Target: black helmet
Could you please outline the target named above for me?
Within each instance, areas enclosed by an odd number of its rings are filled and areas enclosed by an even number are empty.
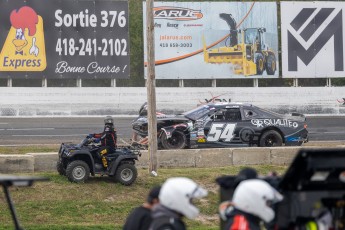
[[[106,116],[106,118],[104,120],[104,124],[107,125],[113,125],[114,123],[114,121],[112,117],[110,116]]]

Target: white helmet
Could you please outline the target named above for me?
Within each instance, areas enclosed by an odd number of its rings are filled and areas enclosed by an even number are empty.
[[[238,209],[245,212],[255,215],[263,220],[267,223],[273,220],[275,215],[274,210],[269,206],[282,200],[283,196],[270,185],[265,181],[258,179],[248,179],[250,180],[245,180],[240,183],[234,192],[233,199],[234,206]]]
[[[192,180],[188,178],[182,177],[171,178],[167,179],[165,183],[163,184],[161,189],[159,195],[160,204],[185,216],[190,219],[193,219],[197,217],[199,213],[199,209],[191,202],[195,198],[201,198],[207,196],[207,191],[199,186]]]

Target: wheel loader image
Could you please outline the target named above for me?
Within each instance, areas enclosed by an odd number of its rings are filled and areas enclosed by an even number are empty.
[[[265,43],[264,38],[265,28],[253,28],[237,29],[236,21],[231,14],[221,13],[220,18],[226,21],[230,28],[230,35],[229,37],[230,41],[229,46],[224,46],[212,49],[207,49],[206,41],[203,38],[203,45],[204,61],[207,63],[217,64],[226,63],[230,63],[234,65],[234,73],[247,76],[256,75],[262,75],[265,70],[266,70],[267,75],[274,75],[276,70],[276,57],[272,49],[269,48]]]

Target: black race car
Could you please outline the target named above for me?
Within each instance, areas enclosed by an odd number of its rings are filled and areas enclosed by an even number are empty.
[[[298,146],[308,141],[308,134],[306,120],[304,115],[296,113],[289,115],[283,115],[260,108],[250,104],[236,103],[210,103],[178,115],[171,115],[157,114],[158,141],[159,146],[164,149],[172,149],[210,147],[249,146],[258,146],[267,147],[287,145],[293,145]],[[132,127],[135,133],[142,137],[148,136],[148,121],[145,113],[140,113],[142,114],[132,123]]]

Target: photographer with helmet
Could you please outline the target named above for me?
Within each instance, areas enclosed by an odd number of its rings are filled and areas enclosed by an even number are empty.
[[[235,189],[232,201],[233,208],[227,215],[227,220],[225,225],[224,230],[261,230],[261,221],[264,221],[266,224],[271,222],[275,216],[275,211],[271,208],[275,203],[280,202],[284,197],[277,191],[267,182],[263,180],[257,179],[249,179],[241,182]]]
[[[149,230],[185,230],[186,227],[183,221],[184,216],[190,219],[196,218],[199,214],[199,210],[193,203],[193,199],[199,199],[207,195],[207,191],[201,187],[191,179],[183,177],[168,178],[162,186],[159,195],[160,204],[158,204],[153,208],[153,212],[152,214],[153,220],[150,226]]]
[[[116,151],[117,143],[117,137],[116,130],[114,127],[114,121],[112,117],[111,116],[107,116],[104,120],[104,129],[102,133],[92,134],[90,134],[86,137],[91,138],[95,138],[94,142],[97,143],[101,142],[101,147],[97,152],[101,158],[102,159],[103,167],[106,168],[108,167],[108,163],[105,156],[106,154],[115,152]]]

